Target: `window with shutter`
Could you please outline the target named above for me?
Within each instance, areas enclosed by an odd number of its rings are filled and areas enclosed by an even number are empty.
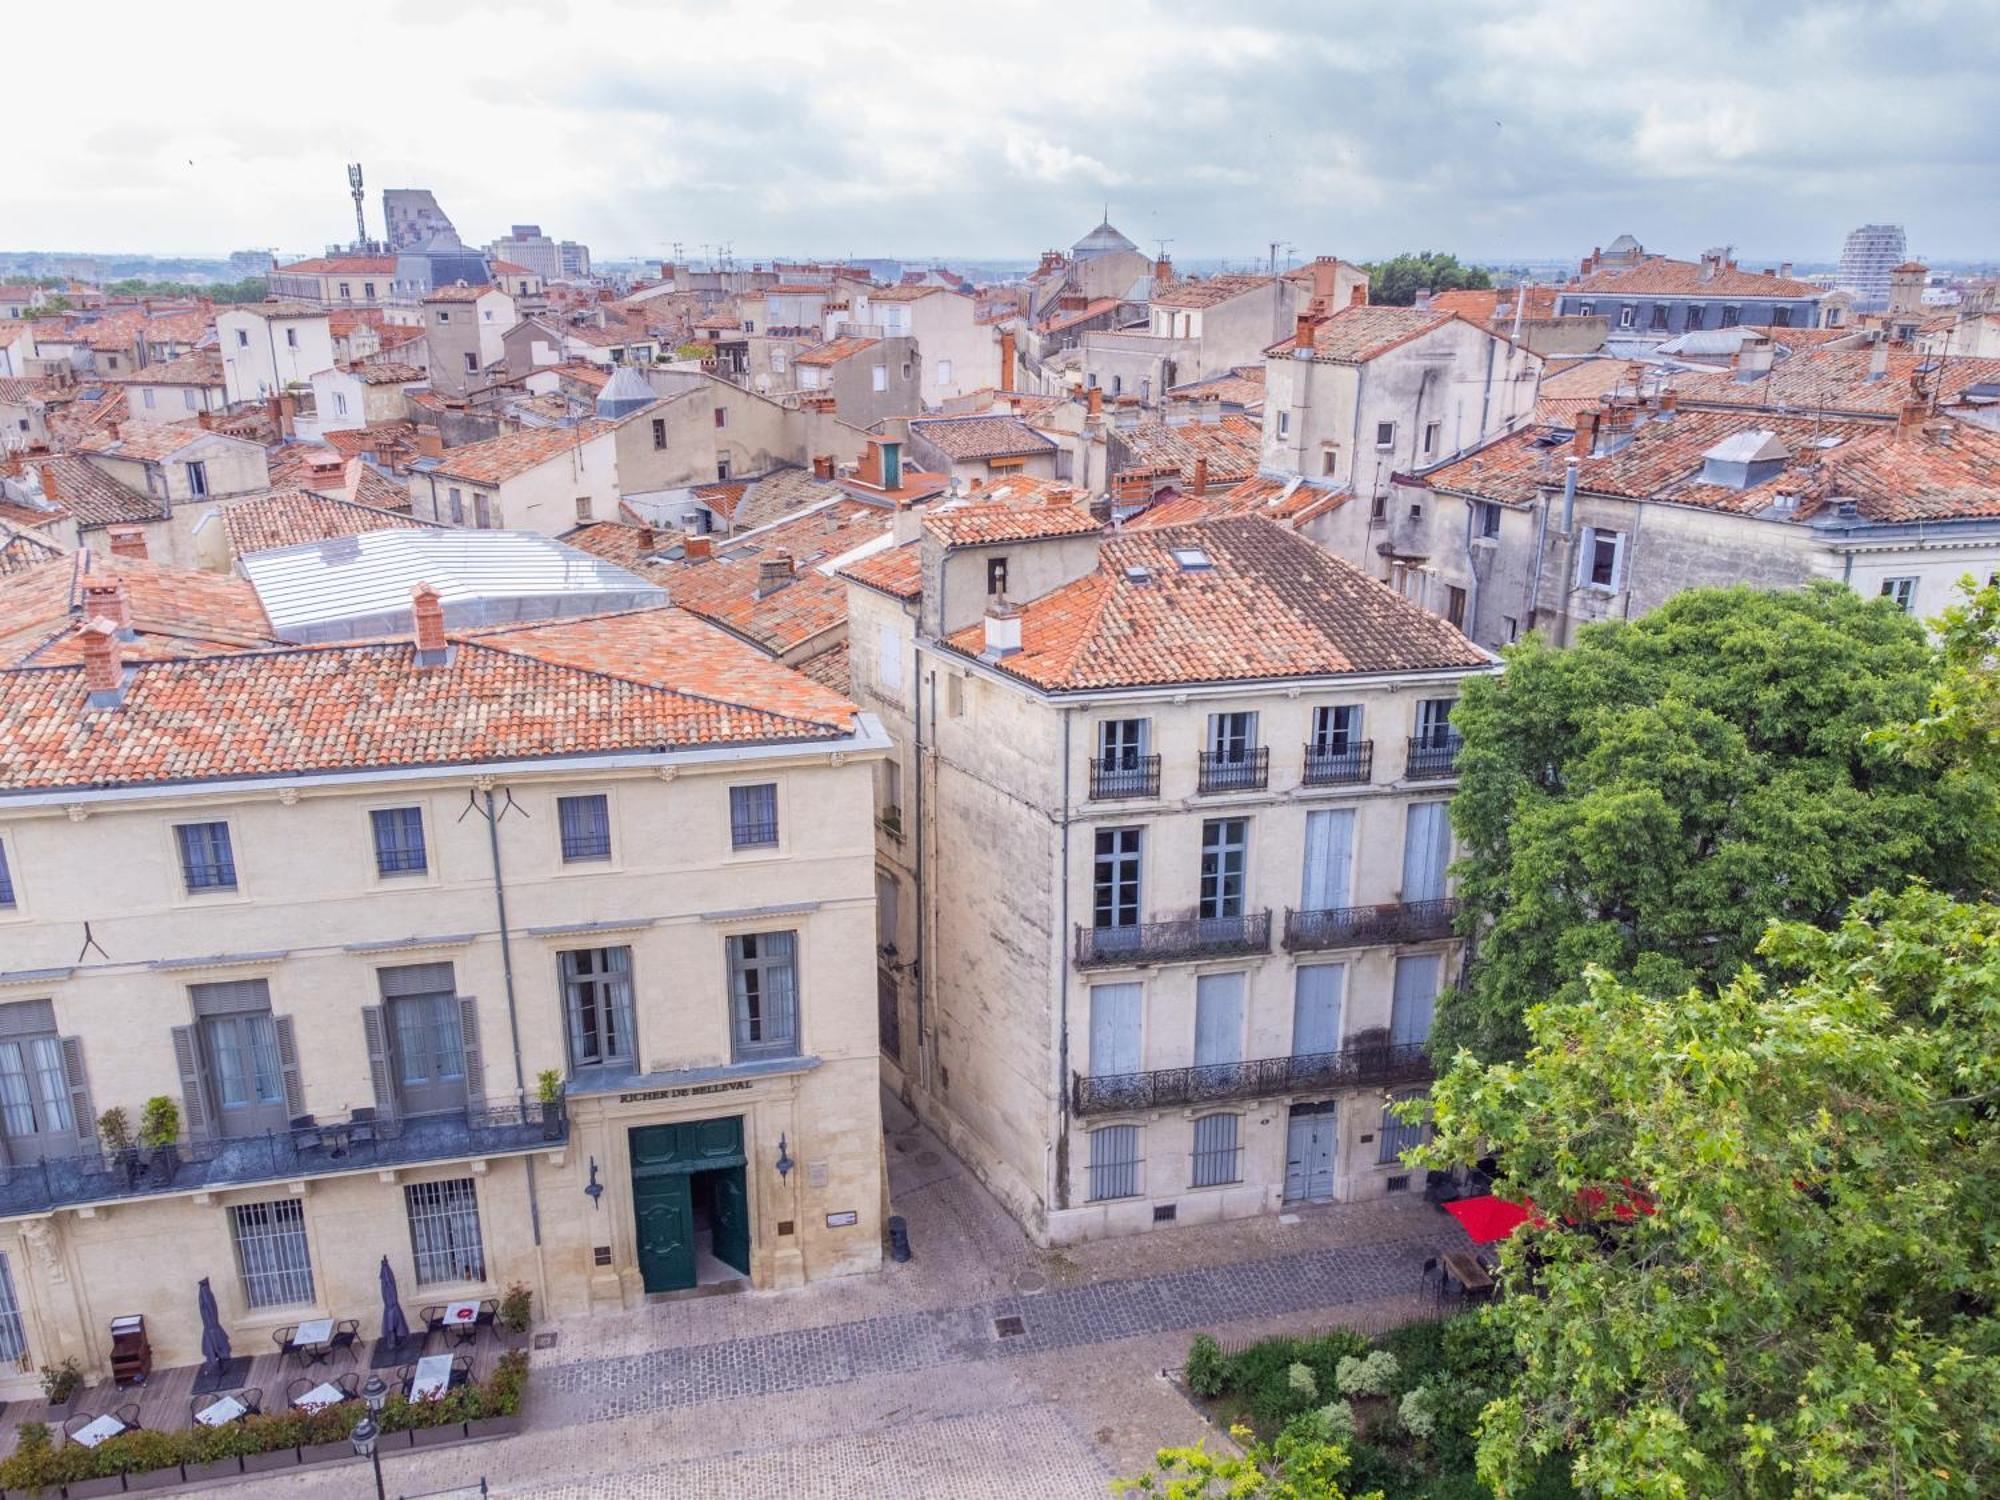
[[[1450,861],[1450,829],[1447,802],[1435,801],[1409,804],[1406,814],[1406,831],[1402,880],[1402,899],[1406,904],[1442,900],[1446,893],[1446,874]]]
[[[1089,1201],[1097,1201],[1137,1195],[1140,1189],[1139,1127],[1131,1125],[1102,1127],[1089,1133]]]
[[[224,1137],[242,1137],[283,1129],[290,1118],[303,1112],[302,1096],[298,1098],[296,1048],[291,1041],[289,1017],[282,1021],[271,1014],[267,982],[261,979],[190,986],[198,1042],[197,1081],[212,1107],[214,1128]]]
[[[52,1002],[45,999],[0,1005],[0,1133],[4,1133],[8,1160],[17,1163],[73,1155],[78,1141],[76,1106],[63,1040],[56,1035]],[[85,1114],[94,1139],[94,1120]],[[80,1072],[80,1049],[75,1062]]]
[[[1089,999],[1090,1033],[1089,1071],[1092,1078],[1127,1076],[1141,1071],[1143,986],[1133,983],[1090,986]]]
[[[1294,1019],[1291,1053],[1298,1057],[1318,1056],[1340,1051],[1344,992],[1345,964],[1302,964],[1295,971]]]
[[[1239,1117],[1232,1113],[1219,1113],[1198,1118],[1193,1123],[1193,1146],[1190,1185],[1196,1187],[1223,1185],[1240,1181],[1240,1154],[1238,1144]]]
[[[1441,960],[1438,954],[1422,954],[1397,958],[1392,997],[1391,1040],[1394,1045],[1404,1046],[1420,1044],[1428,1040],[1432,1026],[1435,998],[1438,991]]]
[[[635,1066],[637,1056],[634,1032],[630,948],[616,947],[564,951],[558,955],[571,1069],[602,1068],[627,1072]]]
[[[401,1117],[453,1112],[467,1107],[469,1088],[466,1062],[467,1046],[453,964],[447,962],[384,968],[377,971],[396,1106],[392,1112]]]

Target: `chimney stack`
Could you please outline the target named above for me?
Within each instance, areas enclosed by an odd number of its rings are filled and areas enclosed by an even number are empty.
[[[789,585],[794,580],[794,564],[792,554],[785,549],[777,549],[759,559],[757,593],[758,597],[763,597]]]
[[[211,410],[205,408],[197,412],[196,420],[198,427],[204,430],[213,430],[214,422],[213,414]]]
[[[984,655],[992,660],[1019,653],[1022,647],[1021,611],[1000,595],[989,606],[984,617],[985,645]]]
[[[90,706],[94,708],[117,707],[123,698],[123,673],[117,626],[111,619],[93,618],[84,625],[81,631],[84,661],[84,680]]]
[[[1904,402],[1898,414],[1897,437],[1899,441],[1913,440],[1920,432],[1928,415],[1927,403],[1919,397]]]
[[[654,527],[649,524],[642,524],[637,527],[635,540],[639,551],[643,553],[650,553],[655,550],[657,539]]]
[[[705,534],[695,534],[687,536],[683,543],[683,561],[690,564],[696,564],[708,561],[713,555],[713,538]]]
[[[1194,458],[1192,492],[1197,497],[1205,496],[1208,482],[1208,459],[1204,454]]]
[[[815,478],[830,482],[834,477],[834,463],[832,455],[828,454],[814,455],[813,462],[813,471]]]
[[[109,526],[107,532],[110,553],[115,556],[140,559],[148,558],[148,549],[144,528],[128,524]]]
[[[1091,421],[1096,422],[1102,420],[1103,392],[1101,387],[1091,386],[1086,391],[1087,416]]]
[[[91,574],[86,576],[82,589],[84,617],[90,620],[104,619],[113,623],[120,638],[129,640],[133,638],[129,597],[123,578],[115,574]]]
[[[1599,416],[1596,410],[1578,412],[1575,421],[1575,434],[1571,451],[1578,457],[1589,457],[1595,445]]]
[[[1295,317],[1294,349],[1311,349],[1314,341],[1313,334],[1315,320],[1309,313],[1300,313]]]
[[[1885,379],[1888,371],[1889,350],[1886,338],[1878,338],[1872,345],[1867,377],[1871,384]]]
[[[448,650],[444,627],[443,608],[437,591],[427,582],[420,582],[412,589],[412,608],[414,623],[414,639],[419,665],[437,665],[443,662]]]
[[[1002,393],[1011,393],[1015,387],[1016,341],[1013,331],[1004,331],[999,335],[1000,369],[998,390]]]
[[[1156,286],[1164,287],[1171,284],[1173,280],[1173,270],[1170,258],[1163,255],[1157,259],[1154,268],[1154,279]]]
[[[1349,306],[1366,306],[1369,302],[1369,284],[1365,280],[1351,287]]]

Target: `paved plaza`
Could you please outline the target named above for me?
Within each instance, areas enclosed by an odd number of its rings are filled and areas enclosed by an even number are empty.
[[[1214,1436],[1161,1373],[1184,1357],[1190,1331],[1207,1328],[1237,1339],[1340,1322],[1374,1329],[1416,1314],[1420,1262],[1457,1238],[1453,1224],[1417,1200],[1333,1206],[1230,1224],[1184,1225],[1129,1239],[1040,1251],[933,1135],[892,1100],[885,1103],[894,1210],[908,1217],[916,1256],[879,1273],[788,1291],[666,1301],[617,1317],[573,1318],[542,1325],[557,1343],[536,1353],[527,1432],[512,1440],[435,1454],[396,1454],[384,1465],[391,1494],[417,1495],[485,1478],[493,1493],[547,1500],[703,1492],[727,1496],[874,1497],[987,1495],[999,1479],[1012,1494],[1104,1496],[1111,1476],[1141,1470],[1155,1448]],[[355,1468],[346,1466],[262,1486],[302,1500],[354,1494]]]

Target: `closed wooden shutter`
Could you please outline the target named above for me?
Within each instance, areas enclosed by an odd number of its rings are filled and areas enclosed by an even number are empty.
[[[74,1129],[80,1148],[87,1153],[95,1149],[97,1142],[95,1115],[84,1066],[81,1038],[66,1037],[59,1039],[67,1088],[72,1109]]]
[[[398,1112],[395,1079],[390,1060],[385,1013],[382,1006],[362,1007],[362,1017],[377,1117],[385,1120],[395,1118]]]
[[[286,1111],[288,1116],[295,1119],[306,1113],[293,1020],[290,1016],[277,1016],[274,1020],[280,1062],[283,1078]]]
[[[213,1133],[214,1123],[208,1108],[201,1059],[201,1050],[195,1026],[172,1027],[173,1046],[181,1082],[184,1114],[190,1139],[205,1139]]]
[[[486,1108],[483,1062],[483,1056],[480,1041],[477,1001],[475,997],[463,996],[457,1000],[460,1008],[461,1030],[468,1112],[477,1113]]]

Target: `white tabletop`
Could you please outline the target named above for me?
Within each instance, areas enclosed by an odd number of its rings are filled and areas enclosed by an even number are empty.
[[[218,1427],[233,1421],[245,1414],[248,1408],[234,1397],[225,1395],[196,1413],[196,1420],[207,1426]]]
[[[444,1322],[447,1327],[475,1323],[480,1306],[476,1300],[455,1301],[447,1305],[444,1312]]]
[[[72,1435],[74,1440],[92,1449],[103,1441],[125,1431],[125,1424],[113,1415],[103,1414]]]
[[[448,1354],[425,1356],[416,1364],[410,1396],[413,1401],[444,1394],[448,1390],[452,1366],[452,1356]]]
[[[330,1317],[303,1323],[298,1325],[293,1336],[294,1345],[306,1345],[330,1342],[334,1329],[334,1322]]]
[[[323,1383],[295,1399],[294,1406],[310,1410],[316,1410],[339,1403],[345,1398],[345,1393],[338,1387],[330,1383]]]

